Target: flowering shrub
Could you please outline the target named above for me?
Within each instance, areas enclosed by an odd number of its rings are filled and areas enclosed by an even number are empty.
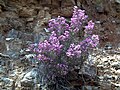
[[[75,68],[73,67],[77,65],[82,65],[81,63],[83,62],[85,57],[87,56],[88,52],[97,46],[99,42],[99,38],[98,35],[94,35],[93,32],[94,28],[94,24],[91,19],[90,21],[87,20],[88,16],[86,14],[85,16],[85,11],[80,9],[76,6],[75,6],[73,11],[73,15],[70,21],[69,22],[63,17],[58,16],[58,18],[50,20],[48,26],[49,26],[48,31],[49,29],[50,34],[49,38],[41,42],[40,42],[36,45],[32,44],[30,48],[36,55],[36,59],[40,61],[42,64],[43,62],[45,66],[48,71],[47,74],[49,76],[64,75],[69,71],[70,71]],[[77,36],[80,35],[81,37]],[[86,24],[87,22],[87,26]]]

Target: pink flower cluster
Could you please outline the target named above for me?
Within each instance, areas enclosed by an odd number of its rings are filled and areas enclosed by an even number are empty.
[[[69,31],[65,31],[62,36],[61,34],[58,38],[60,41],[64,41],[68,39],[69,39],[70,33]]]
[[[38,60],[42,60],[44,61],[51,60],[54,65],[60,68],[65,68],[63,69],[68,70],[67,68],[69,68],[70,64],[66,59],[70,59],[74,62],[73,58],[80,58],[83,52],[84,54],[86,53],[90,50],[95,47],[99,44],[99,39],[98,35],[95,35],[93,34],[94,24],[92,20],[88,21],[87,19],[88,17],[89,16],[85,15],[85,11],[80,9],[76,6],[74,8],[73,15],[69,23],[67,21],[64,17],[57,16],[59,17],[55,19],[51,19],[48,26],[49,26],[48,30],[50,31],[50,35],[48,39],[44,40],[43,42],[39,42],[37,46],[31,45],[30,49],[31,48],[33,48],[33,50],[36,54],[37,52],[36,56]],[[76,34],[80,32],[77,31],[81,31],[85,33],[86,34],[82,37],[81,37],[80,41],[74,40],[77,38]],[[87,21],[87,25],[85,27],[85,24]],[[50,66],[52,67],[51,63]],[[62,70],[65,71],[62,69],[60,70]]]
[[[69,30],[69,25],[70,24],[66,23],[66,19],[63,17],[58,16],[58,18],[56,19],[52,19],[49,21],[49,25],[47,26],[49,26],[48,30],[50,31],[54,31],[58,34],[60,35],[62,33],[67,30]]]
[[[73,45],[72,43],[66,53],[67,56],[72,58],[72,57],[76,56],[74,57],[80,57],[81,53],[81,47],[78,43],[78,45],[75,45],[73,42]]]
[[[89,21],[87,26],[85,26],[85,30],[84,30],[86,34],[88,34],[89,35],[90,33],[91,35],[94,28],[94,22],[93,24],[92,20]]]
[[[72,16],[70,25],[71,31],[78,32],[82,27],[83,22],[87,19],[87,17],[89,16],[85,15],[85,10],[83,10],[79,9],[77,6],[74,6],[73,16]]]
[[[61,49],[63,46],[64,45],[60,44],[60,42],[57,36],[56,37],[56,33],[53,31],[51,35],[48,40],[44,40],[43,42],[39,42],[38,46],[39,47],[35,48],[37,50],[35,52],[39,53],[37,57],[38,60],[49,60],[50,58],[45,56],[47,52],[48,53],[53,52],[56,54],[60,53]]]

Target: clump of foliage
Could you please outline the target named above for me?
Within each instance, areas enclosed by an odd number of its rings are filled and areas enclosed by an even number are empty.
[[[72,19],[71,17],[70,21],[67,20],[63,17],[58,16],[58,18],[50,20],[48,26],[48,31],[50,32],[50,36],[46,39],[44,41],[40,41],[37,45],[35,44],[31,44],[30,49],[35,53],[35,57],[38,61],[44,65],[45,65],[46,71],[45,71],[47,75],[45,76],[49,78],[61,75],[66,75],[68,71],[69,71],[73,70],[75,66],[81,66],[85,59],[88,54],[88,52],[97,46],[99,42],[99,38],[98,35],[93,34],[94,26],[94,24],[92,20],[90,20],[89,22],[88,17],[85,13],[85,11],[80,9],[76,6],[75,5],[73,12]]]

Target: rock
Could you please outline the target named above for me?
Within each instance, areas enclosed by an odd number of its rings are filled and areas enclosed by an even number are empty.
[[[20,32],[19,35],[19,39],[20,39],[24,42],[25,42],[32,41],[30,42],[34,41],[34,34],[28,33],[24,33]],[[24,43],[23,44],[24,46]]]
[[[22,80],[25,74],[25,73],[18,74],[18,71],[17,70],[15,72],[17,74],[18,78],[16,79],[15,86],[16,86],[16,88],[21,88],[21,80]],[[16,68],[17,69],[17,68]]]
[[[120,0],[115,0],[115,2],[120,4]]]
[[[35,84],[31,81],[30,81],[24,80],[26,81],[21,81],[21,86],[24,87],[31,87],[31,89],[34,85]]]
[[[11,18],[9,19],[8,20],[8,21],[12,28],[13,29],[21,31],[24,31],[25,29],[25,24],[24,20],[17,18]],[[10,30],[11,30],[11,29],[10,28]]]
[[[33,69],[25,74],[23,78],[20,82],[21,82],[21,86],[23,87],[27,87],[36,88],[35,85],[37,82],[37,74],[38,76],[37,70],[38,69],[34,68]]]
[[[112,84],[115,88],[115,90],[119,90],[120,88],[120,83],[112,83]]]
[[[0,75],[3,74],[1,75],[5,75],[6,71],[1,65],[0,68]]]
[[[101,23],[101,21],[97,21],[94,23],[99,24]]]
[[[28,80],[31,80],[36,78],[38,73],[37,74],[37,70],[38,69],[34,68],[24,76],[23,80],[20,81]]]
[[[98,87],[90,86],[82,86],[82,90],[98,90]]]
[[[0,6],[0,14],[2,11],[2,6]]]
[[[14,29],[12,29],[8,32],[7,37],[8,38],[12,38],[9,40],[13,39],[12,40],[16,38],[18,38],[18,36],[19,32]]]
[[[62,6],[60,7],[67,7],[77,5],[77,2],[81,2],[78,0],[79,1],[73,0],[75,1],[71,0],[68,0],[70,1],[62,1]]]
[[[8,55],[13,59],[20,57],[19,56],[19,51],[13,51],[9,49],[7,49],[6,54]]]
[[[102,80],[105,78],[103,76],[99,76],[99,79]]]
[[[102,3],[98,4],[96,6],[96,11],[99,13],[103,13],[104,11],[104,7]]]
[[[42,10],[40,10],[37,17],[38,17],[38,20],[36,21],[36,25],[35,23],[33,30],[34,28],[34,32],[38,33],[42,31],[46,26],[48,22],[51,18],[51,16],[49,12],[49,8],[47,7],[46,7]],[[39,20],[40,19],[42,20]]]
[[[118,62],[114,62],[110,65],[117,70],[118,69],[120,69],[120,63]]]
[[[116,90],[120,90],[120,87],[116,87]]]
[[[10,71],[12,72],[11,74],[9,70],[9,75],[10,79],[15,80],[17,79],[17,75],[15,71],[14,70]]]
[[[96,71],[96,67],[88,65],[84,65],[79,73],[79,74],[83,74],[87,75],[91,77],[96,77],[96,73],[97,75]]]
[[[2,87],[6,84],[4,82],[0,82],[0,86]]]
[[[102,70],[103,68],[104,70],[104,65],[97,65],[97,68]]]
[[[34,36],[34,41],[35,43],[40,41],[44,41],[48,36],[48,34],[45,34],[45,33],[41,31],[40,33],[35,33]]]
[[[0,32],[3,34],[7,33],[11,28],[11,26],[5,18],[1,17],[0,18]]]
[[[33,31],[34,25],[32,21],[29,21],[26,25],[25,30],[26,32],[31,33],[34,31],[34,29]]]
[[[38,3],[37,0],[29,0],[28,3],[29,4],[37,4]]]
[[[5,42],[0,41],[0,52],[5,52],[6,50]]]
[[[5,58],[10,58],[10,56],[5,54],[0,53],[0,57]]]
[[[120,28],[116,28],[116,34],[120,35]]]
[[[61,9],[57,9],[57,8],[52,10],[52,16],[56,16],[55,17],[59,16],[63,16],[67,18],[71,17],[72,15],[72,13],[73,7],[61,7]]]
[[[112,45],[110,44],[106,44],[105,46],[105,50],[111,50],[112,49]]]
[[[32,22],[34,19],[35,18],[27,18],[27,22]]]
[[[60,16],[68,17],[68,18],[72,16],[72,13],[73,7],[65,7],[63,8],[62,8],[60,12]],[[59,16],[59,15],[58,14],[58,16]]]
[[[18,17],[18,15],[14,12],[10,11],[6,11],[1,14],[2,16],[8,18],[6,19],[12,18],[17,19]]]
[[[111,84],[106,82],[102,83],[101,82],[101,86],[100,89],[103,90],[111,90]]]
[[[59,2],[56,0],[50,1],[52,0],[47,0],[43,1],[41,0],[40,3],[42,6],[47,6],[56,7],[54,8],[59,7]]]
[[[6,7],[5,2],[4,0],[0,0],[0,6],[5,7]]]
[[[113,76],[108,75],[104,75],[104,80],[108,81],[106,80],[112,80],[113,78]]]
[[[13,90],[14,87],[15,89],[14,85],[14,81],[11,79],[5,77],[1,77],[0,80],[1,85],[4,85],[1,87],[6,88],[8,89],[6,90]]]
[[[12,41],[7,41],[6,43],[7,51],[14,51],[19,52],[21,50],[22,46],[22,41],[19,39],[17,38]]]
[[[26,18],[27,17],[28,18],[37,14],[37,13],[34,9],[30,8],[30,9],[26,7],[23,7],[19,12],[19,17],[23,17]]]
[[[119,68],[116,72],[119,76],[120,74],[120,70]]]

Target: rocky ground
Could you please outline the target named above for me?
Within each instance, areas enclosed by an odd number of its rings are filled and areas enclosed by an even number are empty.
[[[88,71],[92,68],[92,72],[94,73],[89,75],[95,75],[97,74],[96,69],[98,72],[98,77],[97,79],[93,78],[89,78],[89,76],[83,75],[85,76],[80,76],[80,72],[79,75],[75,73],[71,74],[72,76],[77,75],[79,77],[74,77],[69,87],[69,90],[79,90],[79,86],[84,90],[120,90],[120,55],[120,48],[119,50],[120,44],[120,38],[119,40],[120,32],[120,0],[0,0],[0,90],[39,90],[42,85],[39,84],[38,75],[37,63],[30,57],[34,56],[28,51],[27,52],[27,48],[30,43],[37,42],[44,39],[47,35],[45,31],[46,26],[47,28],[47,23],[49,19],[54,18],[59,15],[68,18],[70,18],[72,14],[72,9],[74,5],[76,5],[83,9],[85,9],[91,20],[92,19],[96,24],[95,29],[98,31],[94,32],[100,35],[100,48],[93,53],[93,55],[89,58],[92,58],[95,64],[92,66],[87,66],[85,72],[89,74],[87,71]],[[84,79],[84,84],[80,81],[82,77],[83,81]],[[76,78],[79,81],[75,82]],[[85,83],[88,82],[90,83]],[[68,89],[63,89],[66,90]]]
[[[97,52],[93,54],[94,63],[96,64],[93,64],[97,66],[97,68],[98,74],[100,86],[100,90],[120,90],[120,49],[116,50],[115,49],[113,50],[106,50],[101,49],[94,51]]]

